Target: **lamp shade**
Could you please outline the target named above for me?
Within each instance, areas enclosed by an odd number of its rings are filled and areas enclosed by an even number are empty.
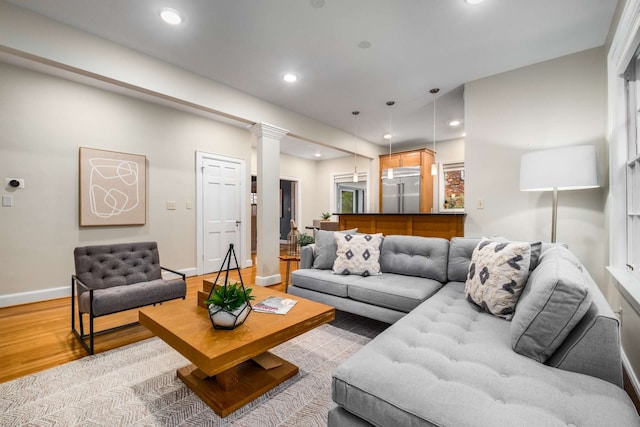
[[[597,159],[596,146],[574,146],[538,151],[524,154],[521,158],[520,177],[520,191],[551,191],[555,189],[560,190],[571,190],[593,188],[599,187],[597,169]]]

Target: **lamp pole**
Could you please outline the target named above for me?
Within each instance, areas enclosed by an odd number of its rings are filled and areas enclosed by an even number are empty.
[[[556,243],[556,233],[557,217],[558,195],[558,188],[554,186],[553,190],[553,194],[552,217],[552,226],[551,243]]]

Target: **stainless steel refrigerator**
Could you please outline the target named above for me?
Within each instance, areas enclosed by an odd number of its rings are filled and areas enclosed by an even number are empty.
[[[387,170],[384,170],[382,176],[382,213],[420,213],[420,191],[421,169],[419,165],[412,167],[393,168],[393,179],[388,179]]]

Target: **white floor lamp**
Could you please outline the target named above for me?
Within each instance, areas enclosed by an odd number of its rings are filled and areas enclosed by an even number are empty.
[[[558,191],[594,188],[598,187],[597,159],[596,146],[574,146],[538,151],[524,154],[521,158],[520,179],[520,191],[553,191],[552,229],[551,242],[556,242]]]

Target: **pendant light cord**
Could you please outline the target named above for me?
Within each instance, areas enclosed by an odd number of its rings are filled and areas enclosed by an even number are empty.
[[[352,114],[354,117],[354,134],[355,138],[354,143],[354,173],[357,173],[357,148],[358,128],[357,121],[358,115],[361,113],[358,111],[353,111]]]
[[[389,156],[391,156],[392,136],[392,111],[391,107],[396,103],[393,101],[389,101],[386,103],[389,107]]]
[[[436,100],[437,100],[436,96],[439,91],[439,88],[434,88],[429,91],[433,94],[433,105],[434,103],[433,112],[433,148],[434,160],[435,162],[436,150]]]

